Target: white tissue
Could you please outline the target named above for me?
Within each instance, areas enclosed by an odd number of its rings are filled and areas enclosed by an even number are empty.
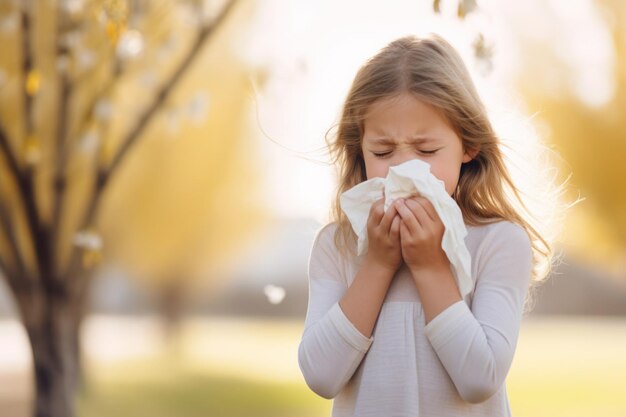
[[[429,164],[418,159],[414,159],[390,168],[386,178],[375,178],[362,182],[343,193],[340,197],[341,208],[348,218],[358,238],[358,255],[362,255],[368,246],[367,223],[370,209],[373,203],[383,197],[383,189],[385,199],[384,206],[385,212],[395,199],[407,197],[417,193],[426,198],[431,202],[445,227],[442,242],[442,248],[450,261],[462,298],[472,291],[473,285],[471,277],[471,257],[464,241],[467,234],[461,211],[455,201],[448,195],[443,182],[431,174]]]

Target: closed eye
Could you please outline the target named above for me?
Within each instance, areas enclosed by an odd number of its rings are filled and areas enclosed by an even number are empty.
[[[381,158],[383,158],[389,155],[390,154],[391,154],[390,150],[389,152],[379,153],[373,153],[376,157]]]
[[[388,152],[379,153],[373,152],[374,155],[378,158],[384,158],[388,156],[392,153],[392,151],[388,151]],[[418,151],[423,154],[430,155],[434,154],[440,149],[436,149],[434,150],[430,150],[428,151],[426,150]]]

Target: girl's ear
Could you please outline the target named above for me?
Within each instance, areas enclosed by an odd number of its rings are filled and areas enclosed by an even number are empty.
[[[465,152],[463,156],[462,162],[465,163],[469,162],[475,158],[479,151],[479,148],[467,148],[467,146]]]

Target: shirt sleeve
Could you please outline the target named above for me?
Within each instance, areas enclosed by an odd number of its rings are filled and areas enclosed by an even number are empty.
[[[335,229],[329,225],[321,229],[316,236],[310,253],[308,270],[309,282],[309,294],[307,312],[303,332],[298,351],[298,363],[307,385],[317,394],[327,399],[334,398],[354,373],[373,341],[373,337],[369,338],[362,334],[347,318],[338,304],[348,287],[342,275],[339,255],[334,244],[333,233]]]
[[[450,306],[427,324],[425,330],[427,337],[462,398],[471,403],[479,403],[488,399],[501,388],[512,363],[521,324],[524,303],[531,277],[532,259],[532,251],[529,236],[521,226],[508,222],[500,222],[488,232],[477,253],[479,260],[476,285],[471,311],[465,301],[460,301]]]

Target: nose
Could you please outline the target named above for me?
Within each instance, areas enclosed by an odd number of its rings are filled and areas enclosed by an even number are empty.
[[[396,166],[408,161],[416,159],[420,159],[418,155],[416,154],[415,150],[407,147],[403,148],[399,148],[394,152],[394,156],[391,162],[391,166]]]

